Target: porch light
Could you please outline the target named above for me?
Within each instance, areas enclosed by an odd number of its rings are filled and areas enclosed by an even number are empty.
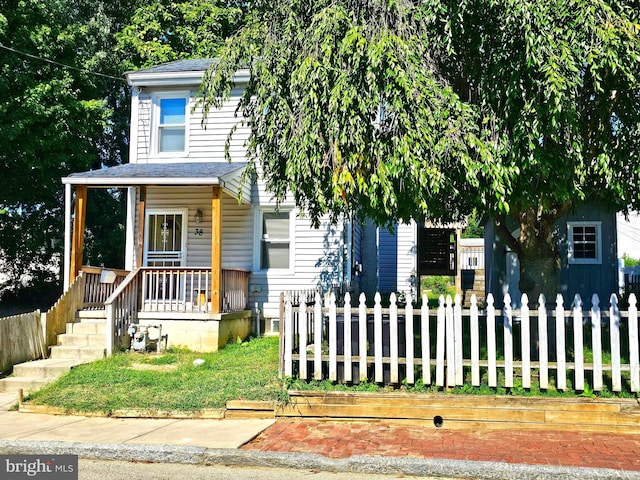
[[[201,223],[203,219],[203,213],[201,209],[197,209],[197,210],[195,214],[195,222],[197,223]]]

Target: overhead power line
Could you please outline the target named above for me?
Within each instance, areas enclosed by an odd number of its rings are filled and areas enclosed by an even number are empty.
[[[120,81],[125,82],[123,78],[97,72],[86,69],[73,66],[65,64],[52,60],[40,57],[24,52],[18,50],[7,46],[0,43],[0,47],[8,51],[34,59],[40,61],[48,63],[68,69],[77,71],[88,74],[102,77]]]

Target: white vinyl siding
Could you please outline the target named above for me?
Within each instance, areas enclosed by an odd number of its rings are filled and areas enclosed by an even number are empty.
[[[210,111],[206,123],[202,123],[203,117],[201,108],[192,109],[195,103],[194,97],[197,87],[190,92],[191,97],[187,107],[187,113],[188,123],[186,127],[188,137],[185,139],[187,151],[183,152],[154,154],[157,148],[153,144],[154,140],[153,109],[153,98],[163,98],[169,95],[186,95],[186,92],[157,92],[158,97],[153,97],[148,93],[141,93],[136,97],[138,100],[137,109],[132,109],[132,113],[137,111],[137,119],[132,119],[136,126],[131,132],[137,132],[137,139],[136,158],[131,158],[131,163],[161,162],[192,162],[205,161],[209,162],[226,161],[225,154],[225,145],[228,134],[237,125],[229,150],[233,161],[241,162],[246,161],[246,150],[244,143],[248,137],[250,131],[248,126],[240,125],[242,118],[236,117],[236,105],[242,91],[239,87],[233,90],[230,100],[219,110],[215,109]]]
[[[250,297],[250,305],[257,303],[264,316],[270,318],[278,317],[279,311],[279,296],[281,292],[320,288],[325,291],[332,285],[340,282],[344,277],[344,247],[342,243],[343,230],[342,225],[330,226],[327,220],[323,221],[319,229],[313,228],[309,219],[295,216],[294,221],[294,238],[292,242],[292,268],[286,273],[275,270],[254,272],[251,276]]]
[[[188,210],[187,251],[185,266],[197,267],[207,267],[211,265],[211,205],[212,191],[211,187],[149,187],[147,191],[146,210],[157,210],[175,208],[184,208]],[[251,209],[248,205],[239,204],[235,198],[224,193],[222,200],[222,268],[236,268],[250,270],[252,266],[253,236],[253,221]],[[195,214],[199,208],[203,213],[203,219],[201,223],[195,223]],[[202,229],[202,235],[199,235],[196,229]],[[139,224],[139,218],[136,218],[136,229]]]

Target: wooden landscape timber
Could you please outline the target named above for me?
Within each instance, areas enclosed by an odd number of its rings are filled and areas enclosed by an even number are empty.
[[[637,434],[640,423],[640,407],[635,399],[547,398],[531,397],[438,394],[434,395],[396,392],[387,393],[298,391],[290,390],[288,403],[278,408],[276,414],[281,417],[333,420],[375,420],[396,423],[405,423],[433,428],[476,430],[487,429],[533,429],[584,431]]]

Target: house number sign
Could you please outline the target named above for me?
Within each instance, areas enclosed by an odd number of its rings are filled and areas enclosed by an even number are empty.
[[[195,228],[195,235],[200,236],[204,235],[203,234],[203,229],[201,228]]]

